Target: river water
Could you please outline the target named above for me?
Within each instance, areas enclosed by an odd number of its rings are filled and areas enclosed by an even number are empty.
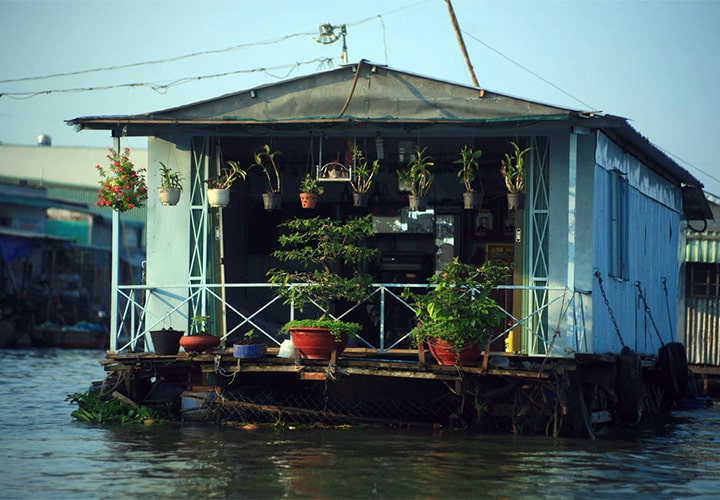
[[[674,414],[672,419],[660,429],[600,437],[594,440],[466,433],[461,431],[403,430],[356,428],[328,430],[245,430],[241,428],[207,424],[177,424],[113,427],[74,422],[69,414],[77,407],[66,401],[67,394],[85,391],[93,380],[102,380],[104,372],[97,363],[105,355],[99,351],[27,350],[0,350],[0,461],[0,498],[311,498],[315,499],[470,498],[654,498],[720,498],[720,406]]]

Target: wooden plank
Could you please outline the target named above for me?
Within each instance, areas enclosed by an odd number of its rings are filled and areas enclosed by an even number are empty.
[[[327,378],[327,374],[324,372],[306,372],[304,371],[299,374],[301,380],[306,380],[325,381]]]

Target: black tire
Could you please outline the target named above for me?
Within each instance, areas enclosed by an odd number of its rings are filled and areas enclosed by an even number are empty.
[[[624,346],[619,355],[617,365],[617,377],[615,387],[617,398],[617,417],[622,423],[631,424],[638,424],[642,416],[643,400],[643,386],[641,360],[639,354]]]
[[[676,400],[684,398],[687,394],[688,390],[688,364],[685,347],[682,343],[674,342],[665,345],[660,348],[658,352],[657,370],[658,372],[658,383],[664,389],[667,400]]]

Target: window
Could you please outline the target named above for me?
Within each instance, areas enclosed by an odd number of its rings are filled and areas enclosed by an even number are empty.
[[[689,263],[687,273],[687,287],[691,296],[698,297],[716,297],[720,296],[720,267],[718,264],[702,263]]]
[[[614,170],[610,172],[610,186],[609,201],[610,205],[609,242],[610,267],[609,274],[620,279],[628,279],[628,203],[628,191],[627,180],[624,174],[618,170]]]

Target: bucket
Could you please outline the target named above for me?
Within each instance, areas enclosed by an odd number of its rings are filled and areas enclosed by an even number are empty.
[[[213,419],[212,404],[216,396],[215,392],[194,392],[186,391],[181,394],[181,410],[182,420],[187,421],[208,421]]]

